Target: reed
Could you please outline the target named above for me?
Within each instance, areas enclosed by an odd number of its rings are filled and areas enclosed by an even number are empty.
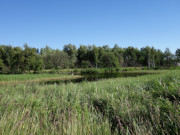
[[[87,134],[91,135],[94,134],[141,134],[180,134],[180,73],[179,69],[174,71],[168,71],[162,74],[147,75],[134,78],[134,77],[103,80],[96,82],[84,82],[76,84],[70,83],[71,84],[49,85],[29,85],[21,84],[0,86],[0,133],[5,135],[12,134],[65,134],[69,135],[74,134],[82,135]]]

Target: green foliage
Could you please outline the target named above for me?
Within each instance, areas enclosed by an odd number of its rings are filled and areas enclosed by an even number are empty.
[[[49,73],[52,74],[60,73],[59,72],[59,70],[53,69],[51,69]]]
[[[117,57],[115,57],[115,56],[112,52],[108,52],[104,54],[101,58],[100,62],[103,68],[104,67],[110,67],[108,68],[118,67],[119,65]]]
[[[63,51],[57,49],[53,49],[48,46],[40,49],[40,53],[38,48],[31,48],[25,43],[24,48],[8,46],[4,45],[0,45],[0,59],[2,60],[1,65],[1,72],[6,73],[25,73],[38,72],[43,69],[51,69],[56,68],[54,69],[83,68],[108,68],[131,67],[148,67],[149,70],[152,69],[158,70],[157,69],[175,67],[179,61],[179,49],[176,50],[176,55],[172,54],[168,48],[164,53],[160,50],[158,50],[153,47],[146,46],[145,48],[138,49],[133,47],[121,48],[116,44],[113,48],[109,48],[109,46],[105,45],[101,47],[97,47],[94,45],[82,45],[77,49],[75,45],[69,44],[64,46]],[[123,70],[127,71],[130,69],[125,69]],[[3,66],[3,71],[2,69]]]
[[[140,52],[137,48],[131,47],[129,47],[125,49],[124,54],[124,63],[125,61],[124,65],[127,66],[138,66],[139,64],[138,63],[138,59]]]
[[[87,54],[88,50],[87,46],[81,45],[80,46],[77,52],[78,53],[77,57],[79,65],[80,64],[81,65],[83,61],[87,61],[88,57],[87,59]]]
[[[148,86],[147,89],[148,87],[147,91],[148,89],[152,94],[154,98],[163,98],[167,99],[166,98],[171,101],[179,101],[180,99],[179,87],[179,83],[174,79],[172,75],[164,77],[162,80],[153,80],[149,82],[147,86]]]
[[[175,53],[176,57],[178,62],[180,62],[180,49],[178,48]]]
[[[89,61],[82,60],[81,63],[81,67],[84,68],[89,68],[91,65]]]
[[[74,68],[75,64],[77,60],[77,56],[76,58],[77,54],[77,50],[75,45],[67,44],[69,45],[65,45],[63,51],[67,53],[70,59],[70,67],[73,68]]]
[[[179,69],[175,71],[167,71],[162,74],[149,75],[133,78],[120,78],[103,80],[96,82],[85,82],[76,84],[44,85],[30,84],[26,85],[24,84],[14,85],[0,86],[1,89],[0,94],[0,134],[77,134],[152,134],[179,134],[180,132],[179,126],[180,122],[179,101],[175,90],[180,87],[180,74]],[[37,78],[38,74],[31,74],[27,76]],[[169,96],[177,98],[170,99]],[[40,75],[43,78],[47,75]],[[56,74],[52,74],[54,77]]]
[[[169,48],[166,48],[165,52],[164,53],[164,65],[168,67],[168,68],[174,64],[173,57],[174,57],[172,53],[171,53]]]
[[[2,60],[0,58],[0,71],[2,71],[4,66],[4,64]]]
[[[60,71],[53,69],[52,71],[54,72],[50,74],[50,72],[49,74],[50,70],[47,74],[47,72],[42,72],[38,74],[22,74],[4,75],[1,74],[0,77],[0,83],[2,83],[7,82],[5,83],[17,82],[21,83],[22,81],[26,82],[27,81],[37,81],[37,82],[44,79],[46,80],[57,79],[57,80],[63,78],[69,78],[71,79],[73,77],[80,77],[78,76],[66,75],[58,74],[56,73],[60,72]]]
[[[94,69],[88,68],[89,69],[85,69],[81,70],[81,74],[92,74],[98,73],[102,72],[98,69]]]
[[[6,73],[10,72],[11,73],[20,73],[29,71],[35,71],[35,72],[42,69],[43,62],[41,58],[41,57],[36,54],[36,49],[34,48],[30,48],[26,43],[24,46],[24,50],[23,50],[19,47],[14,47],[14,48],[10,46],[0,46],[1,58],[3,62],[4,67],[3,72]]]
[[[50,57],[53,66],[55,69],[62,68],[63,69],[69,67],[70,62],[68,57],[67,53],[66,53],[62,51],[57,50],[51,55],[51,59]]]
[[[43,61],[40,57],[36,57],[36,58],[33,70],[36,72],[37,72],[43,69]]]
[[[116,68],[116,72],[119,72],[123,69],[120,68]]]

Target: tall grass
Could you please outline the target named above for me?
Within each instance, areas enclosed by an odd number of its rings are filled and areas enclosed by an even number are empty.
[[[66,78],[70,77],[69,78],[75,77],[71,75],[54,74],[16,74],[12,75],[12,74],[10,75],[0,75],[0,82],[5,82],[20,81],[25,81],[38,80],[51,79],[55,78],[54,79]],[[77,77],[81,77],[79,76],[74,76]]]
[[[104,80],[96,82],[85,82],[77,84],[47,85],[43,86],[37,85],[25,85],[21,84],[12,86],[0,86],[0,133],[5,135],[10,134],[65,134],[69,135],[74,134],[82,135],[87,134],[93,135],[116,134],[179,134],[180,132],[180,71],[170,71],[163,74],[149,75],[133,78],[120,78]]]

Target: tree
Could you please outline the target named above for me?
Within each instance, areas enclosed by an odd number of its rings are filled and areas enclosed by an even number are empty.
[[[158,49],[157,51],[156,49],[155,56],[155,62],[156,66],[160,66],[159,67],[163,65],[163,63],[164,55],[162,51]]]
[[[106,54],[105,52],[101,59],[101,65],[103,65],[103,67],[111,68],[116,67],[118,67],[119,66],[117,57],[115,56],[113,52],[107,52]]]
[[[86,65],[89,65],[91,67],[96,67],[97,68],[99,60],[98,58],[99,52],[98,54],[98,49],[94,44],[93,46],[89,45],[87,48],[87,51],[85,56],[88,61],[88,62],[83,61],[83,63],[89,63]]]
[[[167,47],[164,53],[160,50],[157,50],[153,47],[146,46],[140,50],[136,48],[132,47],[124,48],[120,48],[116,43],[112,49],[107,45],[101,47],[97,47],[94,45],[90,45],[86,46],[81,44],[77,51],[76,46],[69,44],[64,46],[63,51],[59,50],[55,50],[47,46],[45,48],[41,48],[39,54],[39,49],[30,47],[25,43],[24,48],[18,47],[13,47],[9,45],[0,45],[0,70],[7,73],[19,73],[23,72],[32,71],[36,72],[43,68],[47,69],[58,68],[56,69],[63,68],[73,68],[76,66],[85,68],[94,67],[107,67],[109,68],[121,66],[148,66],[149,70],[152,66],[154,68],[157,66],[165,66],[169,67],[180,61],[180,49],[177,49],[174,56]]]
[[[104,48],[100,47],[98,47],[98,55],[99,53],[98,59],[100,60],[105,53],[106,53]]]
[[[164,65],[168,67],[169,68],[173,63],[173,54],[171,53],[169,48],[166,48],[164,54]]]
[[[24,64],[24,60],[23,51],[20,47],[15,47],[14,49],[15,53],[13,59],[13,61],[11,67],[11,71],[15,73],[19,73],[23,71],[21,71],[22,69]]]
[[[140,52],[137,48],[131,47],[129,47],[125,49],[124,54],[124,62],[125,66],[138,66],[139,65],[138,60],[140,56]]]
[[[175,53],[176,57],[178,62],[180,62],[180,49],[178,48]]]
[[[50,48],[47,44],[45,48],[41,48],[40,50],[40,54],[43,56],[48,56],[52,54],[53,49],[51,48]],[[36,54],[38,52],[36,48]]]
[[[156,65],[155,61],[155,57],[156,51],[153,46],[151,49],[151,64],[154,69]]]
[[[154,61],[154,55],[151,54],[151,51],[155,48],[152,48],[148,46],[144,47],[146,48],[141,48],[141,57],[139,59],[140,63],[144,66],[148,66],[149,71],[151,67],[151,65],[154,65],[152,64]]]
[[[42,69],[43,65],[42,67],[43,63],[41,57],[39,57],[36,53],[36,48],[30,48],[26,43],[24,46],[24,51],[23,49],[22,55],[24,58],[24,60],[22,68],[21,67],[22,72],[27,71],[29,71],[30,73],[31,70],[36,71],[40,69]]]
[[[93,63],[97,69],[99,60],[98,58],[99,56],[98,48],[94,45],[93,44],[92,55]]]
[[[3,61],[6,67],[10,70],[13,62],[13,58],[15,53],[12,47],[13,46],[8,45],[10,46],[4,46],[4,49],[5,53],[3,57],[4,60]]]
[[[42,56],[43,60],[43,64],[45,69],[52,69],[53,67],[52,60],[51,62],[51,57],[52,53],[51,55]]]
[[[104,45],[103,48],[106,52],[112,51],[111,50],[108,45]]]
[[[75,45],[67,44],[69,45],[66,45],[64,46],[63,51],[67,53],[70,59],[70,67],[73,68],[75,67],[75,64],[77,60],[77,56],[76,58],[77,54],[77,50]]]
[[[2,71],[4,66],[3,59],[2,58],[4,55],[4,50],[2,46],[0,46],[0,71]]]
[[[51,62],[50,58],[53,52],[53,50],[54,49],[50,48],[47,44],[45,48],[41,48],[40,50],[40,54],[43,60],[43,65],[45,69],[49,69],[53,68],[52,62]]]
[[[112,50],[112,51],[118,59],[119,65],[122,66],[123,66],[124,62],[124,56],[123,58],[124,53],[124,50],[121,48],[116,44],[115,44],[113,49]]]
[[[35,63],[33,68],[34,72],[35,72],[39,71],[43,69],[43,59],[38,55],[36,55],[36,58]]]
[[[61,69],[69,67],[70,62],[68,58],[68,54],[64,52],[57,49],[58,50],[55,50],[53,54],[51,56],[51,61],[53,65],[54,68],[58,69],[59,68],[63,68]]]
[[[83,45],[80,45],[79,49],[77,51],[77,57],[79,66],[82,67],[80,66],[82,63],[82,61],[88,61],[88,55],[87,57],[88,51],[88,50],[87,46]]]
[[[2,71],[4,66],[4,64],[2,60],[0,58],[0,71]]]

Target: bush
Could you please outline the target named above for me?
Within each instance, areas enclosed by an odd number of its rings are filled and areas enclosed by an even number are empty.
[[[123,71],[128,71],[128,69],[126,68],[124,68]]]
[[[83,69],[82,71],[81,69],[81,74],[92,74],[99,73],[99,70],[97,69]]]
[[[4,66],[2,70],[2,73],[10,73],[11,72],[9,68],[5,66]]]
[[[78,69],[73,69],[75,70],[72,72],[77,73],[80,71]]]
[[[160,70],[160,67],[157,66],[153,69],[156,70]]]
[[[122,70],[120,68],[116,68],[116,72],[118,72]]]
[[[2,60],[0,58],[0,71],[2,71],[4,66],[4,64]]]
[[[60,71],[55,69],[51,69],[49,73],[52,74],[60,73]]]
[[[90,63],[89,61],[85,61],[83,60],[81,64],[81,67],[84,68],[89,68],[91,64]]]

